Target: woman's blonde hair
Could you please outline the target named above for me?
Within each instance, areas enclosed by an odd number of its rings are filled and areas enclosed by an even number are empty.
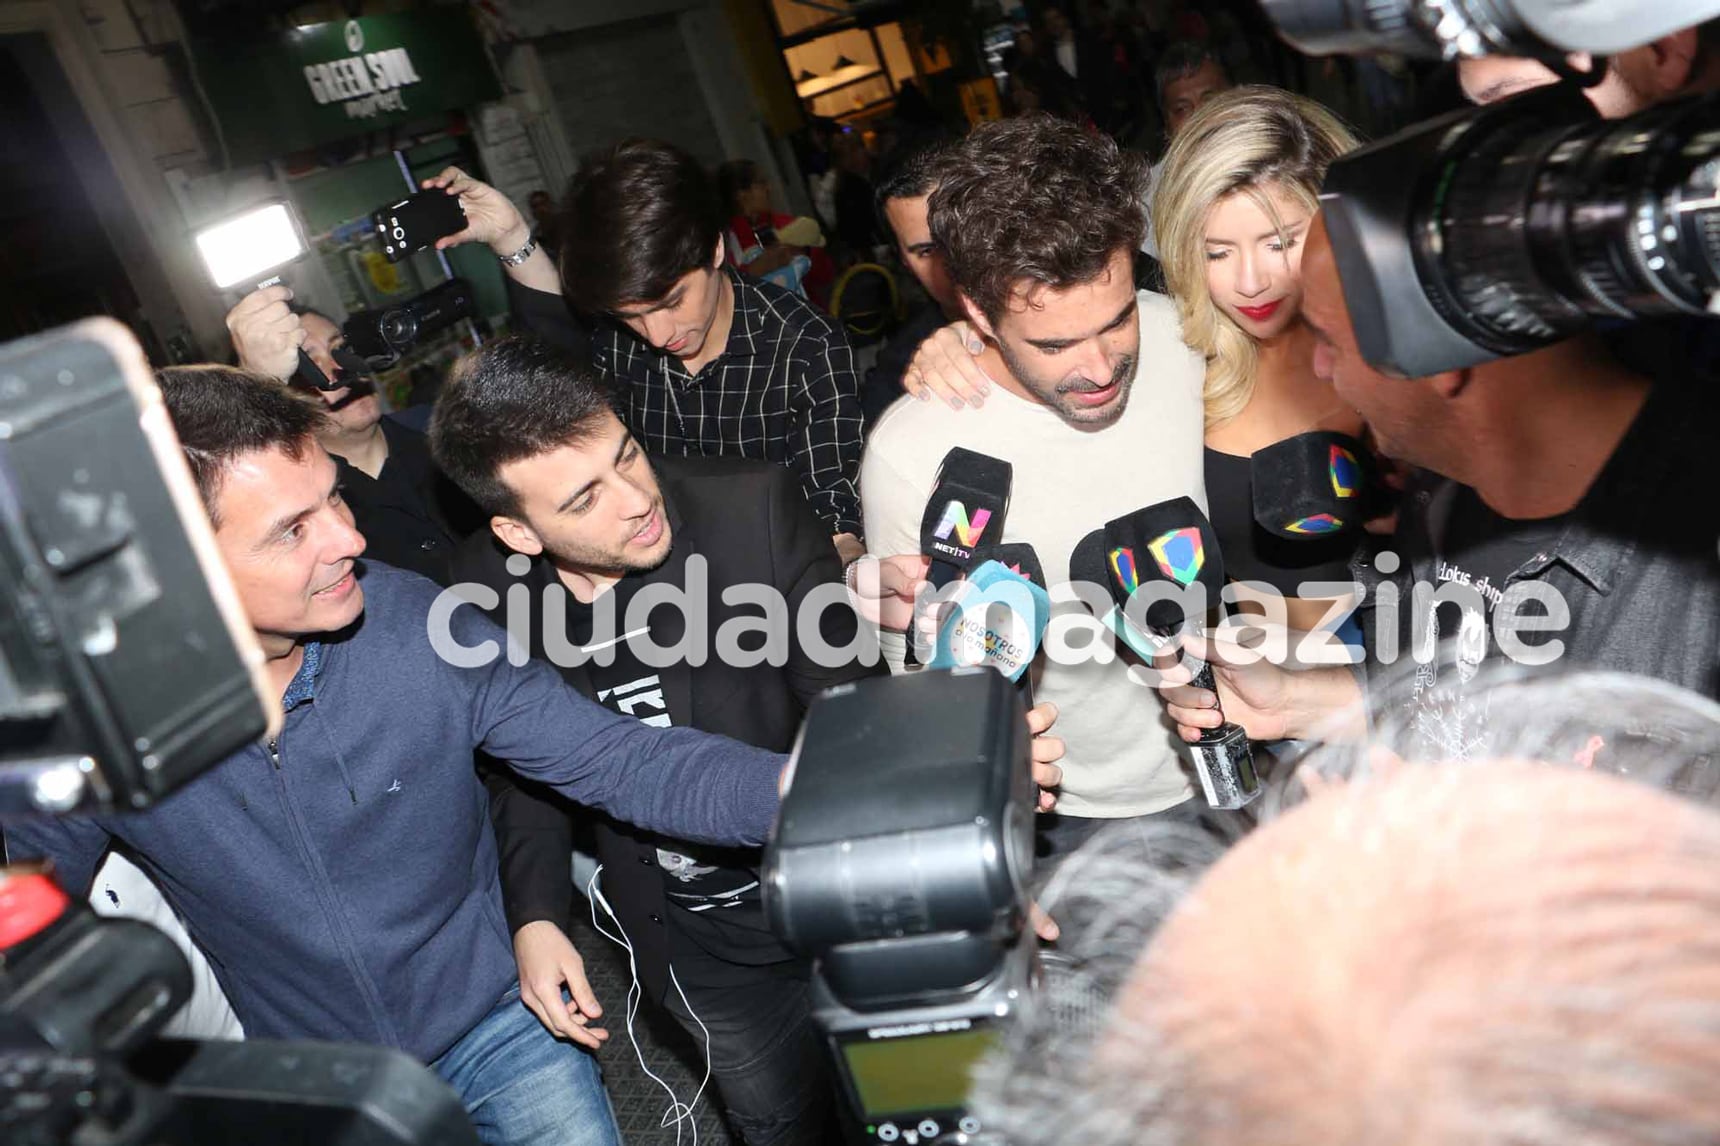
[[[1207,359],[1204,395],[1206,424],[1210,427],[1237,415],[1252,397],[1258,354],[1253,340],[1214,304],[1208,289],[1205,231],[1210,210],[1223,198],[1239,192],[1250,195],[1276,224],[1282,226],[1265,190],[1272,188],[1313,212],[1329,163],[1358,144],[1358,138],[1338,117],[1318,103],[1282,89],[1251,84],[1214,97],[1189,118],[1162,162],[1153,203],[1153,222],[1168,290],[1179,306],[1184,341]]]

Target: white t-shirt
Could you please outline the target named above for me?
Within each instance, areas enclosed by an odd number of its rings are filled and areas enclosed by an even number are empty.
[[[1070,555],[1081,538],[1113,518],[1160,501],[1188,495],[1203,509],[1204,361],[1181,340],[1175,305],[1161,294],[1139,292],[1141,344],[1137,371],[1125,412],[1117,422],[1100,430],[1077,429],[1048,407],[995,388],[980,409],[954,410],[939,401],[900,400],[884,414],[869,439],[861,470],[861,497],[868,549],[877,556],[919,552],[919,525],[941,461],[951,447],[963,447],[1013,463],[1012,495],[1001,539],[1033,545],[1053,592],[1052,634],[1091,615],[1077,599],[1056,589],[1068,581]],[[1155,692],[1127,677],[1128,661],[1111,655],[1110,663],[1057,664],[1042,651],[1034,670],[1034,699],[1056,703],[1060,714],[1054,731],[1067,745],[1059,810],[1074,816],[1110,818],[1150,814],[1181,803],[1192,795],[1170,723]],[[892,671],[903,672],[905,638],[885,632],[880,638]]]
[[[141,870],[118,853],[110,852],[92,883],[90,903],[98,915],[141,920],[163,931],[181,948],[190,966],[193,982],[193,994],[161,1032],[165,1037],[236,1040],[244,1038],[243,1030],[209,964],[155,884]]]

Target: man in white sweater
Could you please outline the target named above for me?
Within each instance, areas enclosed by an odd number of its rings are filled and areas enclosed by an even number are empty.
[[[1129,661],[1107,648],[1084,655],[1058,647],[1092,645],[1099,628],[1073,593],[1065,591],[1071,553],[1082,536],[1121,514],[1180,495],[1205,505],[1202,463],[1204,362],[1181,341],[1174,305],[1162,296],[1133,290],[1131,258],[1141,239],[1144,165],[1106,139],[1059,120],[1028,118],[984,125],[941,163],[941,182],[930,203],[932,237],[942,247],[969,323],[986,344],[977,361],[999,390],[975,410],[906,398],[890,408],[871,435],[861,470],[862,507],[869,552],[880,557],[918,553],[920,521],[946,451],[958,445],[1013,463],[1013,491],[1001,536],[984,540],[1032,544],[1053,590],[1054,616],[1033,675],[1036,700],[1055,702],[1067,751],[1055,822],[1043,826],[1042,852],[1058,856],[1083,840],[1100,821],[1195,810],[1176,740],[1152,692],[1128,679]],[[881,638],[893,671],[903,671],[905,637],[887,632]]]

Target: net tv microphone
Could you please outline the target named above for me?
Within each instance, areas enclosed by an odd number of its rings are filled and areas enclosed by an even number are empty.
[[[920,534],[922,554],[931,560],[928,578],[935,588],[942,588],[984,560],[983,540],[1001,538],[1011,490],[1012,470],[1011,463],[956,446],[945,455],[923,516]]]
[[[1290,437],[1254,453],[1251,463],[1253,512],[1256,523],[1268,533],[1294,541],[1352,533],[1384,506],[1375,506],[1380,488],[1371,471],[1372,458],[1364,444],[1340,432],[1316,431]]]
[[[1218,601],[1224,582],[1221,554],[1210,521],[1187,497],[1159,503],[1116,519],[1083,538],[1071,560],[1071,575],[1074,580],[1104,583],[1114,604],[1107,620],[1119,637],[1148,663],[1170,649],[1173,636],[1188,620],[1182,600],[1183,591],[1199,584],[1205,591],[1205,601]],[[1216,809],[1243,808],[1260,794],[1261,786],[1246,731],[1227,721],[1216,729],[1202,730],[1198,741],[1188,746],[1206,801]],[[1191,681],[1198,687],[1218,691],[1210,665],[1203,663]],[[1154,585],[1170,588],[1172,593],[1154,592]],[[1144,590],[1146,595],[1131,605],[1135,593]]]
[[[1038,562],[1029,545],[1015,545],[1001,548],[1027,551],[1012,564],[995,555],[967,575],[963,594],[941,626],[928,668],[946,668],[978,664],[991,666],[1016,683],[1026,706],[1032,707],[1031,664],[1042,643],[1050,615],[1050,597],[1041,583],[1027,574],[1028,568],[1037,570]]]

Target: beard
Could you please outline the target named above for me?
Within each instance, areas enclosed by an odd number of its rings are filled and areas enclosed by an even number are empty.
[[[1126,410],[1136,367],[1136,355],[1131,353],[1121,357],[1107,382],[1096,385],[1084,378],[1062,379],[1049,379],[1037,376],[1001,341],[995,344],[1015,379],[1068,422],[1081,426],[1102,427],[1115,423]],[[1096,409],[1080,405],[1072,400],[1071,394],[1101,390],[1113,386],[1118,388],[1117,396],[1106,406]]]
[[[560,568],[617,577],[632,573],[649,572],[662,566],[672,553],[673,542],[663,505],[659,500],[656,512],[663,516],[664,535],[657,550],[648,553],[630,552],[628,547],[608,548],[569,540],[540,537],[544,545],[544,553]]]

